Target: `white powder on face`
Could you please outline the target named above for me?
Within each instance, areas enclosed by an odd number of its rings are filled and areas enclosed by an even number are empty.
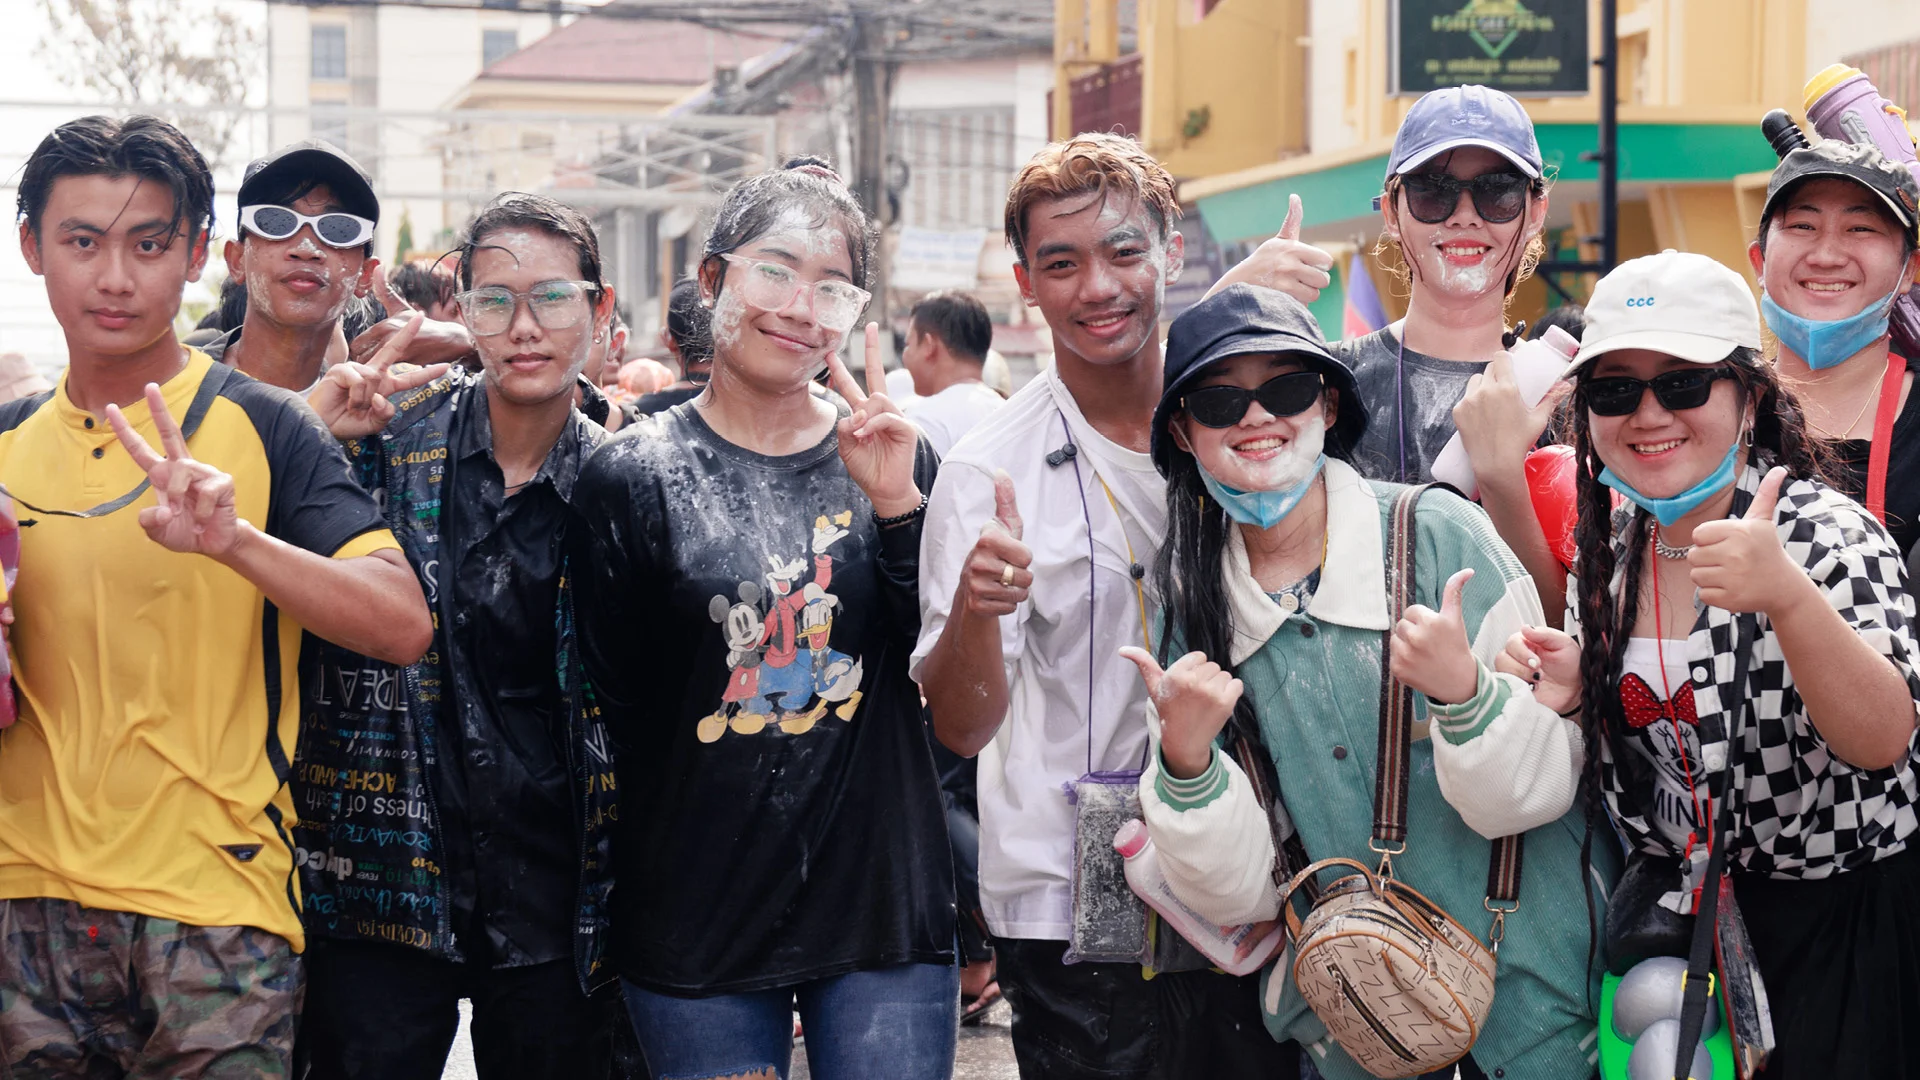
[[[313,238],[310,232],[304,230],[300,235],[300,241],[292,250],[292,254],[306,258],[323,258],[326,253]]]
[[[1222,441],[1221,449],[1228,471],[1237,474],[1234,479],[1221,478],[1231,486],[1244,491],[1276,491],[1294,488],[1313,473],[1314,467],[1323,450],[1326,427],[1324,412],[1317,407],[1295,419],[1295,431],[1291,440],[1270,459],[1263,461],[1247,461],[1227,448],[1240,439],[1230,436]]]
[[[817,222],[815,214],[799,206],[789,206],[782,213],[776,224],[765,235],[754,242],[784,248],[811,262],[829,262],[850,273],[851,263],[847,241],[841,230],[830,218],[824,222]]]
[[[723,288],[712,310],[711,329],[712,341],[717,354],[729,354],[738,348],[744,330],[746,307],[738,289]]]

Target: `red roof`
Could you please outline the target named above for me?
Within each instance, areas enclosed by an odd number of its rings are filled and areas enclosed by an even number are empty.
[[[567,81],[642,83],[696,86],[710,81],[715,67],[732,67],[778,46],[785,37],[777,27],[761,35],[718,31],[685,22],[585,16],[508,55],[484,70],[483,78]]]

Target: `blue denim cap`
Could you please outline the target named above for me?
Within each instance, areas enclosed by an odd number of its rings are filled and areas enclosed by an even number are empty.
[[[1432,90],[1416,101],[1396,133],[1387,170],[1388,177],[1410,173],[1441,153],[1467,146],[1484,147],[1505,157],[1530,178],[1540,178],[1544,164],[1532,121],[1520,103],[1508,94],[1478,84]]]

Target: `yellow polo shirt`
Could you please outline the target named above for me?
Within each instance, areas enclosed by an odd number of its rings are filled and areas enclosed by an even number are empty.
[[[36,513],[20,505],[22,550],[11,642],[20,697],[20,720],[0,734],[0,899],[46,897],[206,926],[253,925],[304,947],[290,829],[295,816],[285,781],[298,729],[298,658],[303,630],[238,573],[204,556],[173,553],[148,538],[136,519],[156,498],[150,489],[125,508],[87,520]],[[337,559],[398,547],[371,498],[352,481],[339,445],[297,396],[236,373],[229,378],[188,444],[193,456],[233,476],[239,517],[287,543]],[[45,508],[85,510],[129,492],[145,478],[107,424],[73,406],[64,377],[58,390],[0,407],[0,481],[20,499]],[[185,369],[162,387],[171,413],[181,424],[212,361],[196,349]],[[125,409],[127,418],[157,450],[161,444],[144,401]]]

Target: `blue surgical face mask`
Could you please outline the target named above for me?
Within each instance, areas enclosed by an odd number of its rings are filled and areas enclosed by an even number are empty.
[[[1323,452],[1316,459],[1311,469],[1297,485],[1283,490],[1244,492],[1225,486],[1195,461],[1205,487],[1235,522],[1265,529],[1278,524],[1306,494],[1326,463],[1326,457]]]
[[[1634,503],[1651,513],[1663,527],[1671,527],[1684,516],[1726,488],[1735,479],[1735,461],[1739,443],[1736,439],[1716,470],[1688,490],[1667,498],[1653,498],[1643,494],[1613,474],[1610,468],[1603,470],[1598,479],[1603,484],[1617,491]]]
[[[1896,289],[1851,317],[1833,320],[1819,320],[1803,317],[1787,311],[1763,292],[1761,304],[1767,325],[1784,347],[1805,361],[1812,370],[1821,370],[1840,364],[1888,333],[1892,306],[1900,292]]]

